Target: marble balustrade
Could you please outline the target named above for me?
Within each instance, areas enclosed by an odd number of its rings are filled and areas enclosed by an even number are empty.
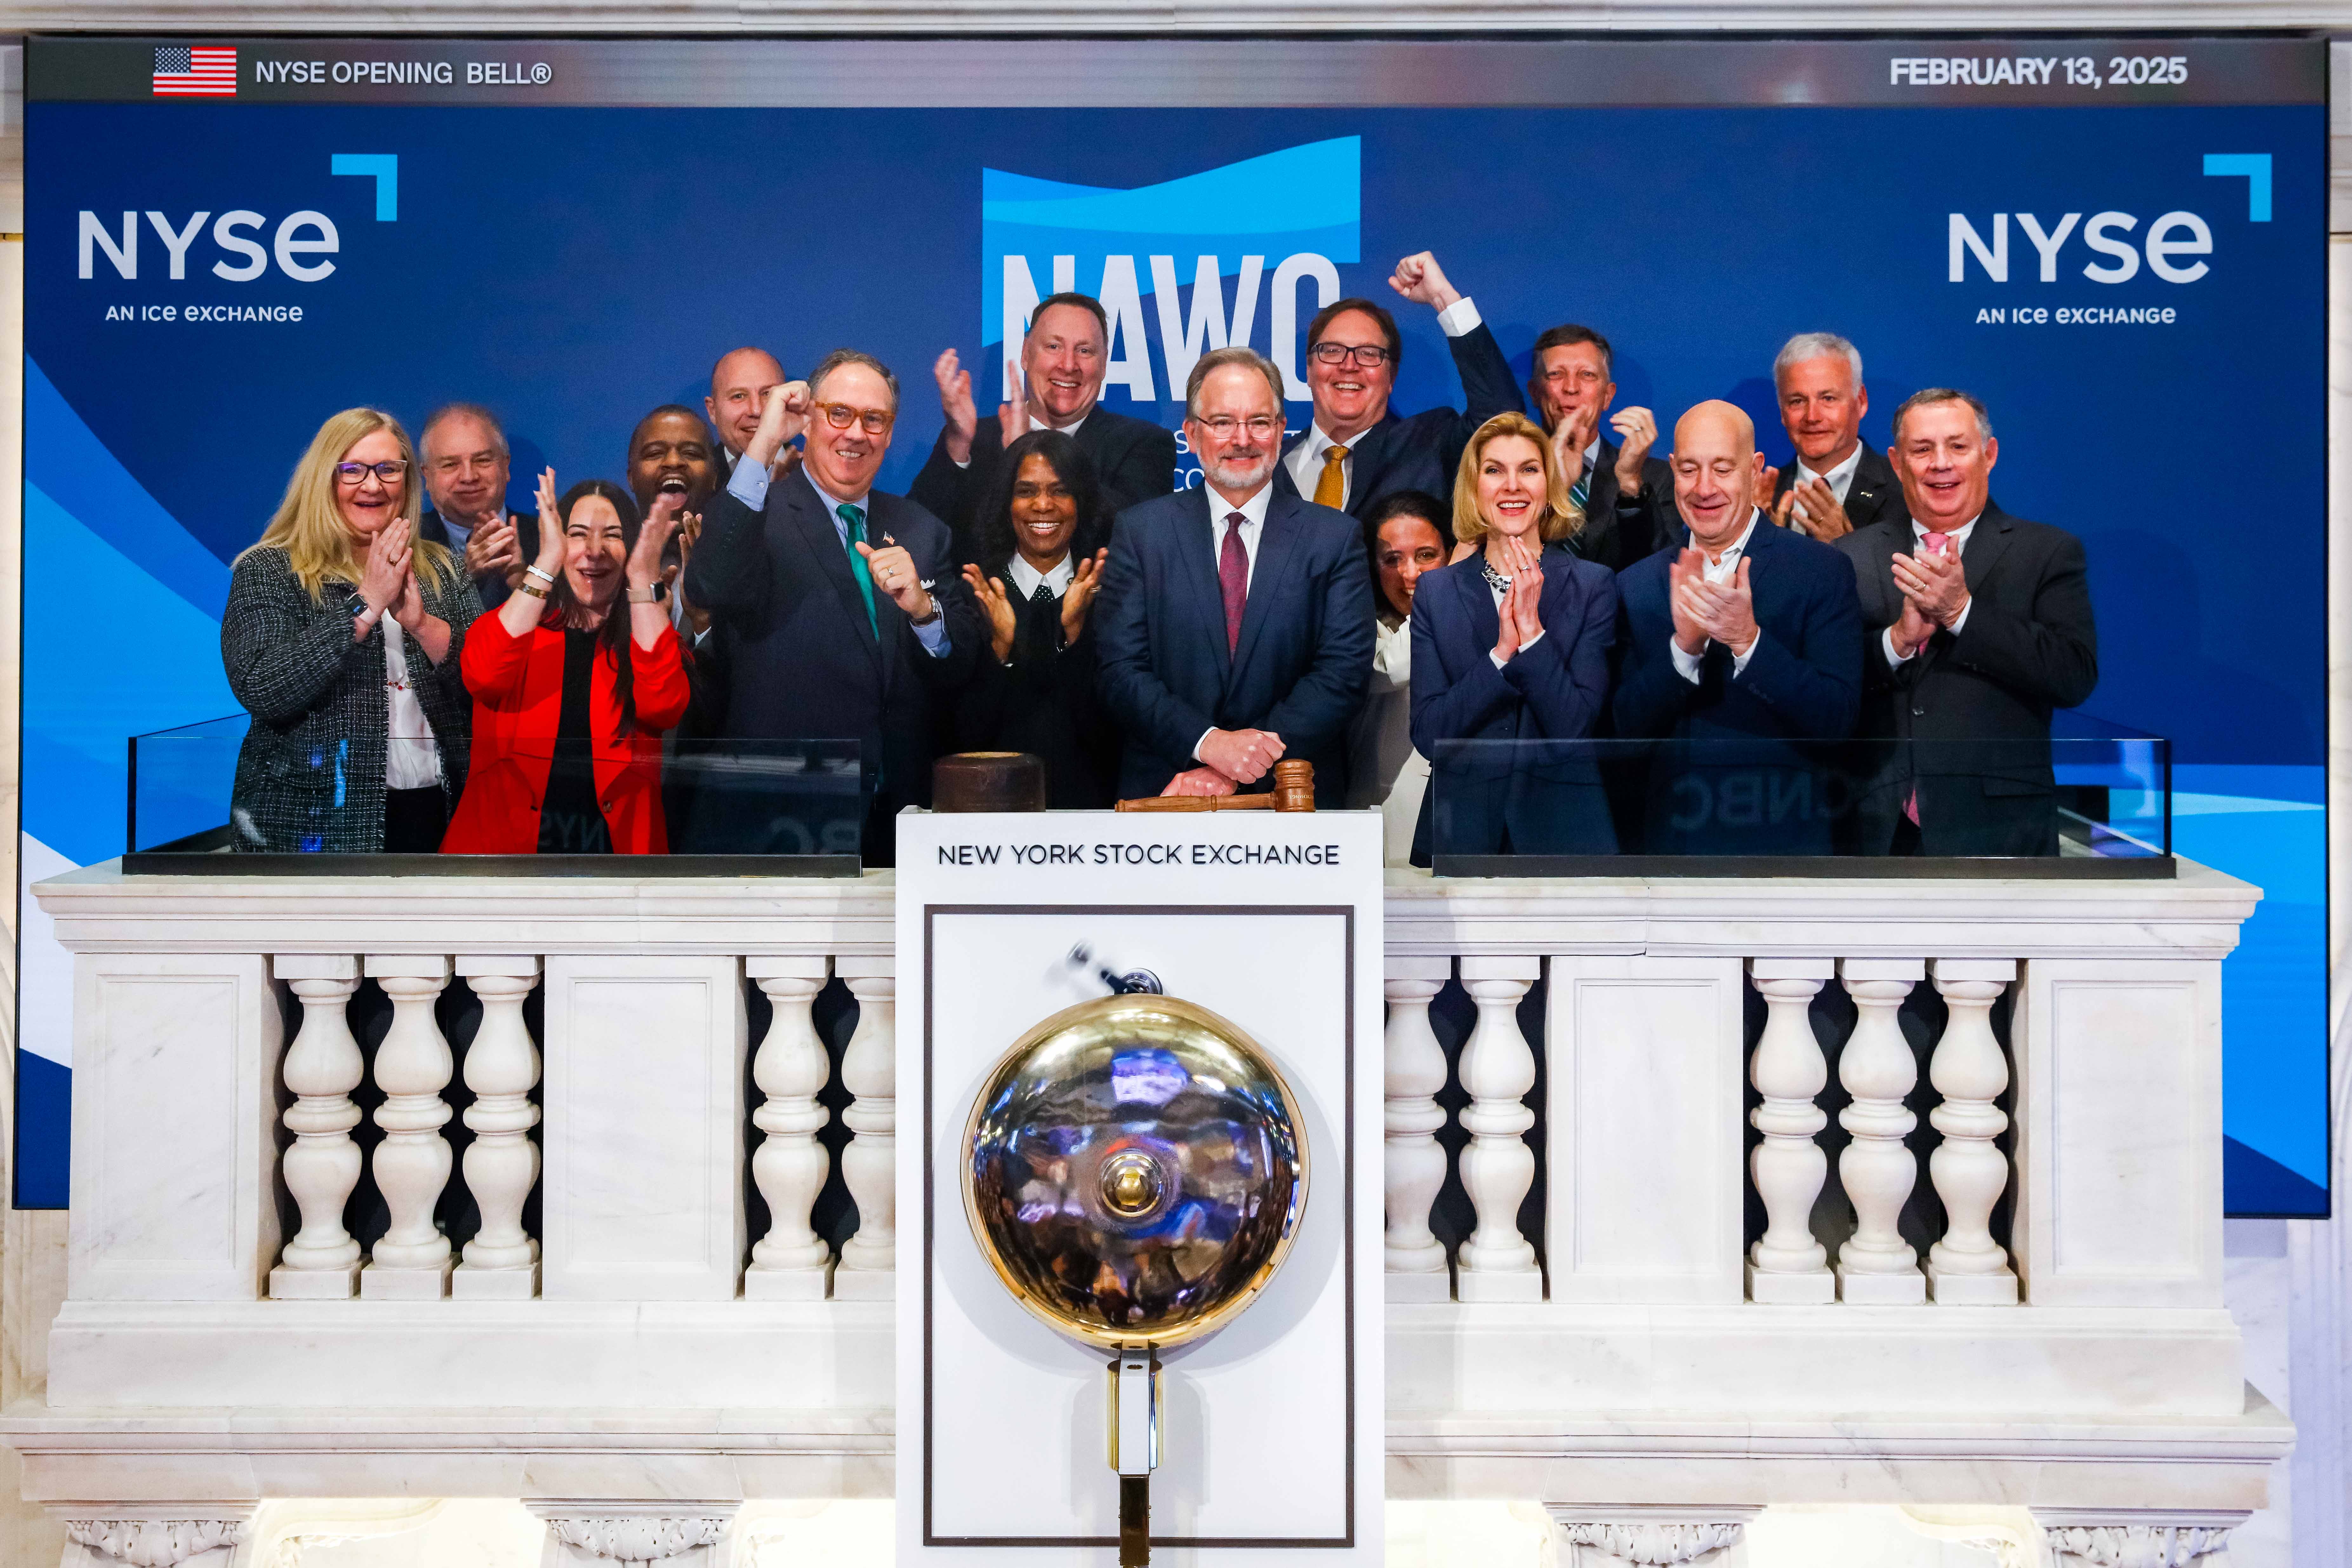
[[[2221,1300],[2221,968],[2259,891],[2188,864],[2170,882],[1455,881],[1391,872],[1383,942],[1386,1205],[1384,1259],[1389,1496],[1540,1498],[1592,1561],[1645,1542],[1703,1558],[1757,1505],[1783,1498],[2000,1502],[2057,1511],[2079,1529],[2200,1528],[2253,1506],[2293,1427],[2244,1386],[2240,1338]],[[73,1197],[67,1299],[50,1331],[47,1405],[0,1415],[0,1436],[25,1455],[27,1495],[106,1519],[231,1520],[268,1497],[518,1496],[583,1538],[664,1498],[699,1522],[746,1499],[888,1495],[894,1271],[922,1255],[896,1236],[898,1034],[892,879],[127,878],[98,866],[35,888],[75,966]],[[828,1188],[856,1205],[855,1232],[811,1223]],[[443,1029],[468,991],[481,1016],[457,1049]]]

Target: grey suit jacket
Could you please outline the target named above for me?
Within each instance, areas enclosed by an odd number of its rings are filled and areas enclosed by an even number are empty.
[[[239,851],[370,853],[383,848],[388,721],[383,634],[380,624],[358,643],[350,635],[358,606],[353,584],[329,582],[315,604],[293,572],[284,550],[256,548],[236,561],[222,625],[222,655],[230,689],[253,719],[237,760],[231,801],[232,842]],[[418,578],[426,610],[451,626],[450,647],[436,667],[413,637],[404,643],[408,673],[438,746],[443,792],[452,808],[466,778],[471,709],[459,670],[466,631],[482,609],[460,563],[443,579],[420,563]]]

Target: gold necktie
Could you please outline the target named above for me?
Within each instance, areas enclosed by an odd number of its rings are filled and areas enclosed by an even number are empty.
[[[1349,447],[1343,445],[1332,445],[1324,455],[1324,466],[1317,485],[1313,500],[1315,504],[1338,510],[1341,508],[1344,500],[1345,477],[1342,464],[1349,452]]]

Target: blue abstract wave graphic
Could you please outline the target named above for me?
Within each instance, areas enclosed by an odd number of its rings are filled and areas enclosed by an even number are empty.
[[[1347,136],[1297,146],[1151,185],[1122,190],[1067,184],[992,169],[982,170],[982,342],[993,344],[1003,338],[1003,257],[1024,256],[1041,293],[1051,292],[1055,257],[1074,258],[1076,288],[1097,292],[1108,256],[1173,255],[1181,279],[1191,282],[1198,256],[1215,255],[1223,277],[1238,273],[1244,255],[1263,256],[1269,269],[1287,255],[1312,251],[1338,263],[1360,259],[1360,137]],[[1144,293],[1151,292],[1148,268],[1138,259]]]

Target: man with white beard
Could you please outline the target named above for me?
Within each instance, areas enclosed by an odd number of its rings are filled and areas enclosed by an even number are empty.
[[[1195,364],[1188,384],[1185,433],[1203,468],[1203,485],[1129,508],[1117,518],[1097,614],[1101,697],[1124,730],[1119,795],[1228,795],[1244,787],[1270,788],[1273,764],[1286,756],[1313,762],[1318,804],[1334,807],[1345,799],[1346,731],[1367,690],[1374,638],[1369,569],[1357,522],[1344,512],[1276,491],[1273,482],[1285,426],[1280,371],[1251,349],[1213,350]]]

